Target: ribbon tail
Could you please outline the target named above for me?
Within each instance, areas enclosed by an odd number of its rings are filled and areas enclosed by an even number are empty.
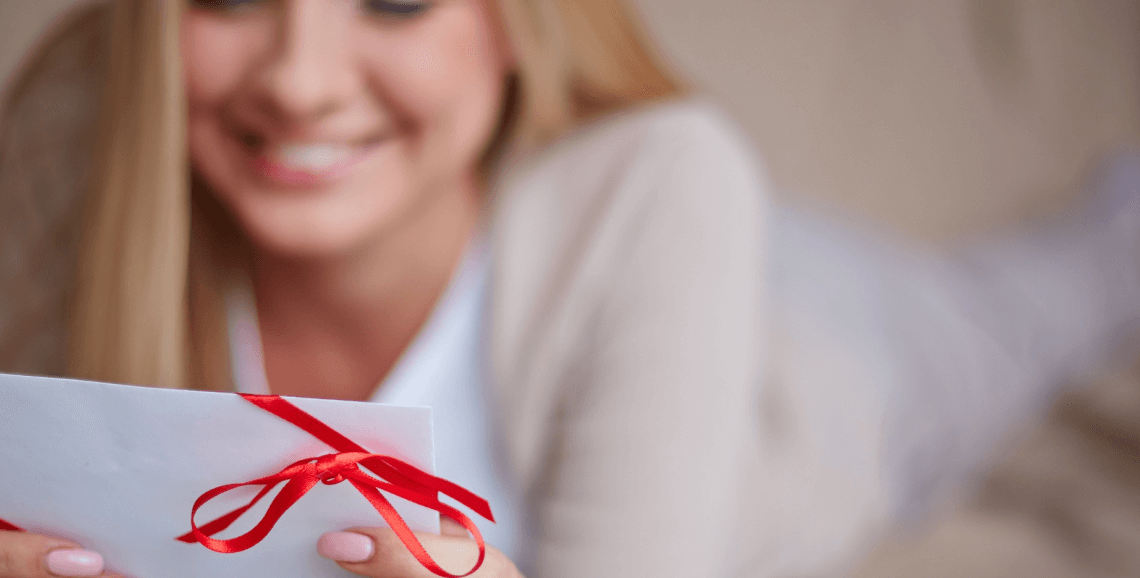
[[[455,508],[447,504],[440,502],[436,495],[413,492],[392,484],[368,479],[366,483],[422,506],[433,509],[457,521],[469,531],[474,539],[482,546],[483,539],[478,528],[470,518]]]
[[[473,567],[468,571],[462,574],[452,574],[442,569],[431,557],[415,535],[396,511],[389,501],[374,487],[353,476],[348,480],[373,506],[382,516],[405,546],[421,564],[433,573],[444,578],[461,578],[471,575],[481,567],[485,557],[485,547],[482,538],[477,529],[474,530],[479,549],[479,556]],[[469,525],[468,530],[475,528],[470,520],[460,514],[461,523],[465,520]]]
[[[476,513],[491,522],[495,522],[495,516],[491,512],[491,507],[487,500],[475,495],[470,491],[454,483],[419,470],[407,464],[401,463],[389,463],[388,466],[397,471],[406,478],[411,479],[421,486],[429,488],[433,491],[455,499],[458,503],[470,508],[472,512]]]
[[[431,475],[405,463],[386,457],[379,456],[360,462],[367,468],[397,486],[408,488],[413,486],[422,493],[442,493],[454,499],[477,514],[491,522],[495,521],[488,502],[484,499],[450,481]]]

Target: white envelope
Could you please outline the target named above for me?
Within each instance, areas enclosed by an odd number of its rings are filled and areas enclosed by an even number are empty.
[[[146,388],[61,379],[0,374],[0,518],[23,528],[72,539],[104,556],[108,569],[136,578],[302,578],[355,576],[316,554],[316,543],[321,534],[356,526],[387,526],[366,499],[349,483],[330,485],[319,483],[291,507],[264,540],[243,553],[216,553],[200,544],[175,541],[190,530],[191,507],[200,495],[213,488],[275,474],[294,461],[336,452],[307,432],[233,394]],[[395,457],[429,473],[434,473],[430,408],[299,398],[286,399],[371,452]],[[201,507],[194,521],[200,526],[246,503],[262,486],[248,486],[225,494]],[[439,513],[385,493],[412,530],[439,532]],[[260,520],[279,487],[215,539],[228,539],[247,532]]]

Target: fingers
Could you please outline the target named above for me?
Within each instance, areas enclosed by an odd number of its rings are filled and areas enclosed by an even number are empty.
[[[372,538],[364,534],[349,532],[334,532],[325,534],[318,540],[318,553],[324,557],[339,562],[354,563],[365,562],[373,558],[375,551],[375,546]]]
[[[84,549],[74,542],[33,533],[12,531],[0,531],[0,578],[32,578],[109,576],[104,573],[104,561],[98,553]]]
[[[422,565],[407,549],[392,530],[387,528],[355,528],[350,531],[325,534],[318,543],[318,551],[323,556],[338,562],[344,568],[359,575],[371,578],[436,578],[435,574]],[[466,529],[461,536],[415,532],[417,537],[432,558],[443,570],[453,574],[462,574],[468,572],[478,559],[478,545],[467,536]],[[484,564],[474,576],[498,577],[511,575],[498,572],[500,554],[488,546]],[[452,520],[445,520],[443,524],[462,527]]]

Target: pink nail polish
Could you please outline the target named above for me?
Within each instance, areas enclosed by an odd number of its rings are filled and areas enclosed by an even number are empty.
[[[374,552],[374,545],[371,538],[361,534],[350,532],[331,532],[323,535],[319,540],[317,545],[318,553],[322,556],[340,562],[362,562],[371,558]]]
[[[46,557],[46,564],[50,573],[57,576],[74,577],[88,577],[101,575],[104,568],[104,560],[99,553],[86,550],[68,548],[52,550]]]

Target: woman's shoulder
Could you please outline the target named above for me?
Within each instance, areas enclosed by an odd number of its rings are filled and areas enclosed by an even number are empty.
[[[710,99],[698,95],[648,103],[602,117],[571,133],[566,139],[567,149],[607,142],[617,142],[629,137],[646,136],[661,138],[685,138],[704,145],[728,145],[742,152],[750,150],[747,140],[728,113]]]
[[[511,168],[499,182],[495,196],[501,221],[527,221],[552,232],[574,233],[593,221],[605,217],[635,219],[647,210],[696,210],[705,215],[721,215],[743,211],[762,217],[770,196],[770,187],[758,154],[736,122],[716,105],[703,98],[688,98],[645,105],[601,118],[567,134],[535,156]]]
[[[723,168],[737,168],[760,174],[762,170],[755,150],[736,122],[721,108],[706,98],[687,97],[649,103],[604,116],[573,130],[527,162],[523,172],[538,174],[573,167],[574,172],[610,172],[637,164],[659,165],[676,161],[678,157],[701,155],[704,161],[703,170],[714,171]]]
[[[648,382],[657,394],[669,390],[683,397],[691,385],[682,375],[699,375],[731,390],[745,382],[734,380],[759,365],[762,289],[767,188],[754,153],[729,117],[706,101],[685,100],[648,106],[601,119],[569,134],[527,164],[506,188],[495,191],[492,233],[493,266],[490,307],[491,364],[517,462],[532,465],[540,452],[531,440],[543,441],[558,426],[550,419],[561,401],[597,392],[637,399]],[[663,381],[645,377],[671,362],[694,364]],[[658,351],[663,363],[645,363],[648,351]],[[624,375],[622,379],[606,382],[601,371]],[[580,372],[591,373],[590,384],[579,382]],[[708,338],[698,337],[697,325],[708,332]]]
[[[649,106],[599,120],[568,135],[516,171],[492,196],[491,244],[493,255],[493,342],[501,382],[530,357],[523,352],[544,348],[542,334],[564,345],[575,341],[568,336],[581,335],[589,312],[624,279],[631,263],[657,267],[660,284],[683,290],[698,291],[689,274],[701,264],[730,263],[723,268],[745,277],[762,274],[769,190],[755,153],[727,115],[705,101],[686,100]],[[709,299],[695,298],[711,307],[729,306],[715,301],[710,292]]]
[[[536,156],[508,170],[498,182],[492,197],[492,228],[494,233],[496,261],[505,266],[535,259],[551,263],[570,257],[571,247],[595,246],[617,251],[620,245],[635,242],[636,232],[647,218],[676,218],[676,223],[688,223],[690,232],[713,226],[740,230],[742,235],[760,236],[769,211],[770,189],[758,156],[736,124],[715,105],[703,99],[686,99],[647,105],[598,120],[568,134]],[[530,263],[531,274],[541,275],[541,267]]]

